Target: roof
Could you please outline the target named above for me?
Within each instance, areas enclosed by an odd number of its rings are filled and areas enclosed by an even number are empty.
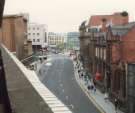
[[[22,17],[24,16],[20,15],[14,14],[16,15],[4,15],[3,18],[13,18]]]
[[[3,19],[12,18],[22,18],[27,21],[28,19],[25,15],[21,14],[15,14],[11,15],[5,15],[4,14]]]
[[[122,36],[128,33],[129,30],[133,28],[131,27],[134,27],[135,26],[135,22],[130,22],[130,23],[122,25],[114,25],[111,27],[111,31],[114,36],[119,35],[117,36]]]
[[[102,24],[103,19],[106,19],[108,21],[106,22],[114,25],[118,24],[122,24],[123,22],[124,21],[128,23],[128,14],[127,16],[123,16],[122,13],[118,13],[120,12],[116,13],[115,13],[111,15],[95,15],[91,16],[90,20],[89,21],[88,26],[91,26],[89,27],[94,26],[98,26]]]

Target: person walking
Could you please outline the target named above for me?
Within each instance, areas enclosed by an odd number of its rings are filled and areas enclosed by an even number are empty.
[[[118,105],[118,99],[116,97],[114,101],[115,107],[115,109],[116,113],[117,113]]]
[[[87,88],[90,93],[91,88],[89,84],[87,87]]]
[[[95,95],[96,92],[96,88],[95,85],[93,89]]]
[[[105,102],[107,102],[108,98],[108,94],[106,92],[104,98]]]

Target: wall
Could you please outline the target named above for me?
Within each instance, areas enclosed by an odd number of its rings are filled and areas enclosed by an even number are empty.
[[[2,29],[2,39],[1,39],[3,44],[12,52],[16,52],[17,57],[20,59],[22,59],[27,56],[25,52],[24,51],[24,44],[27,43],[27,35],[26,37],[27,29],[27,21],[22,17],[24,16],[18,16],[12,15],[14,16],[10,15],[12,16],[6,16],[3,18]]]
[[[135,62],[135,27],[132,28],[134,29],[132,29],[127,33],[129,34],[127,34],[123,37],[121,38],[123,43],[122,44],[123,51],[122,49],[123,52],[123,56],[122,54],[123,57],[123,60],[129,62]]]
[[[2,28],[2,39],[1,39],[3,44],[12,52],[15,52],[16,50],[15,39],[14,34],[15,36],[14,31],[14,18],[5,18],[3,19]]]

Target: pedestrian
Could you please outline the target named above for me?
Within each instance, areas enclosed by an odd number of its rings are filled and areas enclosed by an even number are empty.
[[[105,96],[104,99],[106,103],[108,99],[108,94],[106,93],[105,92]]]
[[[78,70],[78,75],[80,72],[80,70]]]
[[[82,78],[84,76],[82,72],[81,75]]]
[[[92,86],[91,84],[90,89],[93,90],[94,88],[93,84]]]
[[[95,85],[93,89],[95,95],[96,92],[96,88]]]
[[[94,86],[96,86],[96,82],[94,78],[93,81]]]
[[[91,89],[90,84],[89,86],[88,84],[87,88],[90,92]]]
[[[114,101],[115,107],[115,109],[116,113],[117,113],[118,105],[118,99],[116,97]]]
[[[77,70],[78,63],[77,61],[76,64],[76,68]]]

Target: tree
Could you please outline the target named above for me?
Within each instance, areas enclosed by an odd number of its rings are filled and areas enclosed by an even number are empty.
[[[65,44],[63,43],[61,43],[57,45],[57,48],[61,51],[63,51],[65,47]]]

